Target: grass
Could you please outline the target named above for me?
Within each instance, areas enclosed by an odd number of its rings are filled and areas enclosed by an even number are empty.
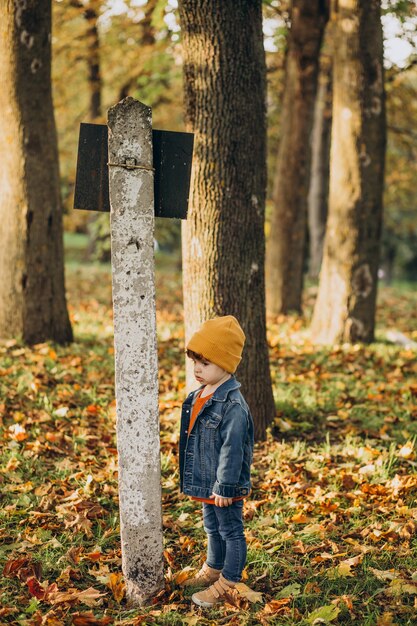
[[[370,346],[346,345],[318,349],[310,344],[307,326],[313,300],[312,287],[306,292],[305,317],[288,316],[269,324],[268,337],[277,414],[266,442],[256,444],[252,496],[245,504],[245,524],[248,543],[248,558],[244,582],[263,595],[262,602],[251,603],[243,594],[235,604],[206,612],[190,606],[190,590],[184,591],[174,580],[187,565],[198,566],[206,548],[200,508],[178,493],[177,447],[179,407],[185,392],[181,290],[178,258],[157,253],[157,310],[160,374],[161,456],[166,572],[165,590],[151,603],[141,609],[129,610],[123,597],[118,513],[110,267],[79,262],[83,240],[76,236],[66,239],[69,258],[67,269],[68,301],[76,341],[66,348],[47,343],[28,348],[13,340],[0,345],[0,402],[2,455],[0,469],[0,486],[3,493],[0,534],[0,556],[6,569],[0,594],[0,623],[27,626],[42,624],[213,624],[282,625],[324,623],[379,626],[415,624],[415,599],[417,595],[417,513],[416,440],[417,434],[416,353],[384,341],[386,329],[394,327],[416,340],[417,295],[405,285],[380,288],[377,336],[383,339]],[[29,585],[34,576],[46,589],[55,583],[57,592],[95,590],[103,595],[84,604],[81,597],[54,605]]]

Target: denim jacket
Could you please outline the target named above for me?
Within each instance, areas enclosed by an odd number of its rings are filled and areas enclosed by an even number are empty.
[[[248,407],[239,389],[240,384],[233,376],[215,390],[214,394],[204,405],[197,417],[191,432],[188,430],[193,404],[201,388],[189,394],[182,406],[179,449],[180,489],[184,494],[204,498],[208,498],[214,493],[224,497],[235,497],[248,495],[251,487],[250,478],[250,468],[253,454],[254,436],[253,420]]]

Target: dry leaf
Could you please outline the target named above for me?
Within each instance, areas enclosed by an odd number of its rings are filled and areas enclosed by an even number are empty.
[[[87,589],[80,591],[77,589],[71,589],[63,592],[57,591],[51,592],[45,599],[49,602],[54,605],[67,602],[81,602],[91,607],[96,606],[98,604],[97,600],[104,595],[97,590],[91,587]]]
[[[194,573],[196,572],[196,568],[190,567],[192,566],[188,566],[175,575],[174,580],[175,583],[179,585],[189,578],[191,578]]]
[[[396,622],[393,621],[394,617],[393,613],[389,612],[384,612],[378,619],[376,623],[376,626],[397,626]]]
[[[292,602],[292,598],[287,597],[285,598],[271,601],[266,604],[262,612],[266,614],[277,614],[282,613],[284,608],[288,606]]]
[[[75,613],[72,616],[72,624],[75,626],[106,626],[109,624],[113,623],[113,619],[109,616],[104,616],[101,618],[97,618],[90,610],[89,612]]]
[[[120,603],[123,598],[125,594],[126,588],[122,573],[111,573],[109,577],[108,585],[112,592],[116,602]]]

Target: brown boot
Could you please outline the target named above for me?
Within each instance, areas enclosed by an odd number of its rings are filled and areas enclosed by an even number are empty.
[[[203,608],[210,608],[217,604],[222,603],[227,599],[227,595],[235,586],[236,583],[226,580],[221,573],[219,579],[206,589],[200,592],[193,594],[192,601]]]
[[[194,577],[186,579],[182,584],[182,586],[208,586],[218,580],[221,572],[222,571],[212,568],[205,562],[202,567],[197,573]]]

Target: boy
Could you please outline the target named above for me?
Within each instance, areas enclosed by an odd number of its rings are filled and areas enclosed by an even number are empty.
[[[247,552],[242,520],[243,500],[250,492],[250,468],[252,460],[254,437],[253,420],[247,405],[239,390],[240,384],[233,375],[240,361],[245,339],[245,334],[234,316],[224,316],[209,320],[193,335],[187,346],[187,355],[194,361],[194,375],[201,386],[187,397],[182,407],[179,451],[181,491],[194,499],[202,502],[204,527],[208,540],[207,559],[195,577],[184,582],[186,586],[199,585],[208,588],[192,596],[193,602],[203,607],[211,607],[224,601],[227,594],[241,578]]]

